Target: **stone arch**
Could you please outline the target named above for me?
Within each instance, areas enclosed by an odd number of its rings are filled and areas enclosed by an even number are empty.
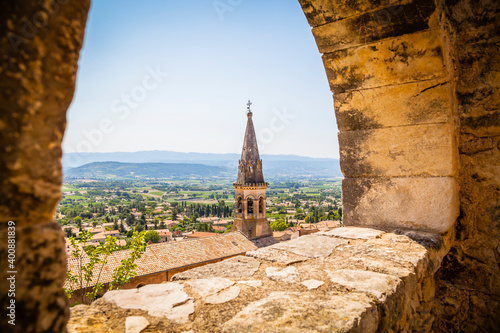
[[[238,212],[238,214],[242,212],[242,197],[240,196],[239,195],[236,199],[236,203],[235,208],[237,214]]]
[[[254,214],[254,198],[251,196],[247,196],[246,201],[247,199],[247,214]]]
[[[407,229],[449,235],[456,233],[455,246],[444,266],[443,282],[447,272],[466,265],[466,272],[460,272],[456,278],[464,288],[460,295],[495,295],[490,285],[500,274],[498,266],[483,255],[478,260],[474,249],[480,247],[493,253],[498,245],[498,235],[493,231],[498,220],[499,178],[495,172],[500,154],[498,92],[494,66],[497,53],[494,38],[495,1],[485,0],[477,4],[469,0],[406,2],[400,5],[387,2],[299,0],[316,40],[333,94],[338,126],[343,182],[344,223],[390,229]],[[0,96],[2,149],[0,153],[2,181],[0,189],[0,211],[3,235],[9,220],[16,222],[16,255],[24,278],[16,280],[18,332],[48,331],[61,332],[65,330],[69,311],[61,288],[65,278],[64,245],[60,226],[52,221],[53,212],[60,197],[61,173],[61,145],[65,124],[65,114],[73,95],[79,51],[81,47],[90,0],[83,0],[41,9],[35,2],[3,2],[0,18],[2,27],[0,89],[9,93]],[[24,39],[22,18],[34,18],[42,10],[51,17],[33,38]],[[473,307],[453,320],[465,322],[467,318],[499,318],[497,309],[477,316]],[[460,198],[462,214],[454,230]],[[6,253],[6,243],[2,243],[0,252]],[[0,282],[5,284],[6,279],[2,270]],[[2,297],[2,306],[6,307],[7,297]],[[483,327],[493,327],[485,321]]]
[[[265,213],[265,200],[264,196],[260,196],[259,199],[259,212],[260,214]]]

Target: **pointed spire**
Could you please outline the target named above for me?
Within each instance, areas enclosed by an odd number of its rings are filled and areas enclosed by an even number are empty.
[[[247,124],[241,157],[239,164],[239,168],[237,180],[237,183],[243,184],[260,183],[264,183],[264,179],[262,171],[262,162],[259,155],[256,137],[252,119],[252,113],[250,108],[251,104],[250,99],[247,104]]]

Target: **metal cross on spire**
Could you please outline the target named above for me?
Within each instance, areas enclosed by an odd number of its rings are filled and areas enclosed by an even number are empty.
[[[248,100],[247,105],[247,112],[251,112],[251,108],[250,108],[252,104],[250,100]]]

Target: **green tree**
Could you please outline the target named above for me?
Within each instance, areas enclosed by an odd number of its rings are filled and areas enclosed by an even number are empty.
[[[67,236],[68,238],[73,236],[72,232],[72,228],[70,226],[69,228],[65,228],[64,230],[66,234],[66,238]]]
[[[71,287],[64,289],[65,293],[68,298],[72,298],[74,289],[86,289],[90,287],[90,291],[81,295],[81,303],[89,303],[93,302],[103,289],[105,285],[100,282],[101,275],[111,253],[117,249],[116,242],[116,237],[107,236],[106,241],[95,246],[85,246],[92,239],[94,235],[87,231],[83,231],[79,240],[75,240],[72,236],[69,240],[72,248],[72,256],[77,259],[78,263],[76,271],[67,270],[67,279]],[[120,265],[113,271],[112,280],[109,286],[108,290],[119,289],[124,284],[137,275],[136,271],[137,265],[135,261],[141,257],[146,248],[145,233],[141,233],[134,231],[129,248],[129,254],[127,258],[121,260]],[[93,275],[97,272],[97,276]]]
[[[153,230],[152,230],[145,232],[145,240],[147,244],[150,240],[153,243],[159,243],[160,241],[160,237],[159,233]]]
[[[138,266],[135,262],[142,256],[146,249],[147,243],[145,240],[145,232],[140,232],[134,231],[131,242],[129,246],[129,256],[126,258],[121,260],[120,266],[115,269],[112,276],[112,281],[109,286],[109,290],[118,289],[124,284],[129,282],[133,278],[138,275],[137,274],[136,270]]]
[[[270,223],[271,230],[274,231],[283,231],[288,228],[288,224],[282,219],[277,219],[277,220]]]
[[[73,220],[73,222],[77,224],[80,229],[82,225],[82,218],[79,216],[75,216]]]

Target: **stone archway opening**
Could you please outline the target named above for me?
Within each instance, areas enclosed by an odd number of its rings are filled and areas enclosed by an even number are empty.
[[[454,239],[453,248],[437,281],[463,299],[482,298],[498,303],[498,292],[492,283],[500,274],[490,256],[473,252],[477,246],[492,254],[498,245],[498,190],[499,128],[496,46],[494,39],[496,6],[494,1],[485,0],[477,4],[464,0],[452,4],[431,0],[399,3],[387,2],[300,0],[322,56],[334,100],[340,135],[341,165],[345,178],[343,182],[344,224],[439,234]],[[0,137],[4,147],[0,154],[1,164],[0,214],[2,221],[2,240],[8,239],[7,221],[16,221],[16,304],[18,332],[64,332],[69,310],[62,291],[65,274],[64,247],[61,228],[52,221],[52,214],[60,196],[61,174],[61,145],[65,124],[65,114],[73,96],[78,56],[82,44],[89,1],[71,2],[58,0],[41,7],[34,1],[13,2],[3,1],[0,15],[2,60],[0,67],[1,108]],[[498,308],[484,306],[484,302],[454,317],[439,316],[436,329],[464,324],[468,327],[497,327]],[[466,267],[455,276],[465,287],[458,291],[446,276],[457,267]],[[1,242],[2,265],[8,252],[7,242]],[[6,270],[0,273],[3,289],[8,290]],[[10,302],[6,293],[0,296],[5,309]],[[445,301],[438,310],[449,309]],[[28,34],[28,22],[35,28]],[[463,211],[457,224],[459,208]],[[2,328],[13,328],[3,322]],[[442,300],[450,296],[444,292]]]

